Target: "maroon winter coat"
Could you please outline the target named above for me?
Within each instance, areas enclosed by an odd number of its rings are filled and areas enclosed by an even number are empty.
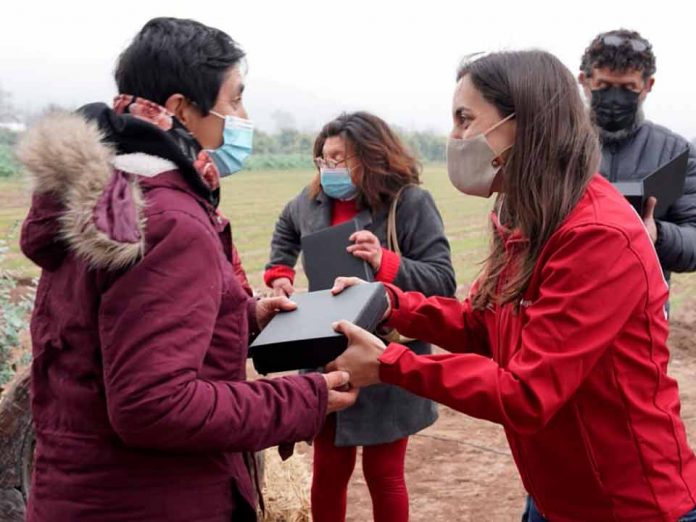
[[[253,301],[233,273],[230,225],[202,198],[196,195],[169,161],[142,154],[116,155],[101,142],[96,127],[76,115],[52,116],[29,134],[20,150],[24,165],[37,181],[32,207],[23,227],[21,243],[24,253],[43,268],[31,328],[33,346],[32,409],[37,436],[36,462],[28,510],[28,521],[204,521],[255,520],[253,487],[241,452],[313,438],[323,423],[328,392],[322,375],[297,376],[245,383],[245,366],[249,333],[256,328]]]

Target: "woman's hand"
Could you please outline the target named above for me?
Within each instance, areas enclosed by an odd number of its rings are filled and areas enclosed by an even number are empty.
[[[655,207],[656,209],[657,199],[654,197],[649,197],[647,201],[644,213],[643,220],[653,244],[657,242],[658,236],[658,232],[654,215]]]
[[[356,277],[338,277],[335,281],[334,285],[331,290],[333,295],[337,295],[349,287],[367,283],[367,282]],[[382,322],[388,319],[391,314],[392,308],[391,300],[389,292],[385,292],[387,303],[387,308],[380,322]]]
[[[379,369],[380,365],[379,358],[387,346],[377,337],[350,322],[344,320],[334,324],[334,329],[348,337],[348,348],[337,359],[326,366],[327,370],[341,370],[350,373],[350,384],[358,388],[379,383]]]
[[[272,281],[271,285],[272,291],[273,296],[280,297],[290,297],[295,292],[292,281],[288,278],[284,277],[280,277]]]
[[[349,240],[355,243],[347,248],[347,251],[356,257],[364,260],[370,264],[375,272],[380,270],[382,259],[382,248],[379,239],[371,232],[366,230],[362,230],[351,234]]]
[[[278,312],[284,311],[283,312],[295,310],[298,305],[286,297],[281,296],[279,297],[273,297],[263,298],[257,301],[256,308],[256,317],[259,328],[262,330]]]
[[[357,399],[359,390],[350,386],[349,381],[349,373],[342,371],[333,371],[323,375],[326,381],[328,389],[327,415],[331,413],[345,409],[353,405]]]

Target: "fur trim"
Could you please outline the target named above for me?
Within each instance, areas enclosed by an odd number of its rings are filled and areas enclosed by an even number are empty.
[[[89,122],[76,113],[56,112],[49,115],[28,131],[18,146],[17,155],[33,183],[35,193],[53,192],[64,204],[67,210],[61,217],[61,236],[76,254],[94,268],[116,270],[130,266],[142,257],[145,248],[144,237],[145,221],[143,215],[144,197],[134,176],[131,182],[132,197],[137,209],[138,225],[141,240],[133,244],[115,241],[96,227],[93,218],[93,212],[101,195],[114,172],[111,162],[114,157],[114,150],[102,141],[102,135],[95,123]]]
[[[178,169],[175,163],[163,158],[139,152],[135,153],[124,154],[115,156],[112,161],[114,167],[119,170],[145,177],[153,177],[164,172]]]

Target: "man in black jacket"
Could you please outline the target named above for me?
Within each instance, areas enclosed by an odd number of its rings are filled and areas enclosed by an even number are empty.
[[[667,280],[671,272],[688,272],[696,270],[696,147],[680,136],[666,128],[645,120],[643,103],[655,83],[655,59],[651,44],[638,33],[622,29],[599,34],[586,49],[581,62],[579,80],[591,105],[591,113],[598,130],[602,146],[602,157],[600,172],[611,181],[619,181],[641,179],[689,148],[687,176],[683,194],[669,209],[663,218],[655,220],[653,213],[656,203],[653,197],[648,203],[643,220],[653,241]]]

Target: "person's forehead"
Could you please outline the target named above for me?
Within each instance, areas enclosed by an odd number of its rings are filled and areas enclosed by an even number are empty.
[[[458,81],[454,91],[453,102],[453,111],[464,109],[475,111],[479,111],[483,109],[487,103],[481,94],[476,88],[471,80],[469,75],[465,75]]]
[[[243,88],[243,83],[244,79],[239,68],[235,66],[227,72],[223,83],[222,88],[226,93],[239,93]]]
[[[617,70],[611,69],[608,67],[594,67],[592,70],[592,77],[596,80],[610,81],[616,83],[641,82],[643,78],[643,72],[637,69]]]
[[[323,154],[344,154],[346,150],[346,144],[345,139],[341,136],[331,136],[326,139],[323,146]]]

